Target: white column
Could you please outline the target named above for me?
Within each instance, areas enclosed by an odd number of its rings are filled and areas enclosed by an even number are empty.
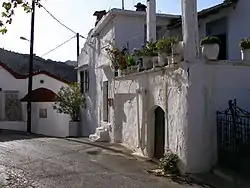
[[[150,42],[156,41],[156,1],[154,0],[147,0],[147,41]]]
[[[199,39],[198,28],[197,9],[197,0],[182,0],[182,26],[183,32],[184,52],[184,60],[188,62],[191,62],[196,60],[199,56]]]

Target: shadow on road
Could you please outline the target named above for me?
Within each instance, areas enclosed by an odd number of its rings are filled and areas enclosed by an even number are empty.
[[[24,132],[17,131],[5,130],[0,129],[0,142],[5,142],[19,140],[31,139],[38,138],[42,138],[46,136],[31,134]]]

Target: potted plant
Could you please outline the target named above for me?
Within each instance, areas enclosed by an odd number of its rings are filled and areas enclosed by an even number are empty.
[[[163,38],[159,40],[158,41],[156,45],[158,53],[158,64],[159,66],[163,66],[167,64],[168,62],[168,57],[171,56],[172,52],[172,47],[171,38]]]
[[[124,75],[126,73],[126,69],[127,67],[125,57],[124,57],[127,52],[127,50],[128,49],[124,48],[121,50],[117,48],[106,48],[106,50],[110,60],[111,60],[111,67],[116,70],[118,69],[118,76]]]
[[[81,94],[79,85],[76,83],[74,83],[67,86],[61,87],[58,93],[57,94],[57,102],[55,102],[53,106],[55,110],[59,113],[67,114],[69,115],[71,119],[69,123],[69,135],[67,136],[78,136],[79,125],[80,119],[80,110],[83,105],[84,99],[83,95]]]
[[[146,45],[143,45],[142,53],[143,65],[143,66],[146,70],[152,68],[154,63],[155,65],[158,61],[158,57],[156,43],[154,42],[147,42]]]
[[[203,57],[207,60],[217,60],[219,53],[219,39],[216,37],[208,36],[204,38],[203,38],[200,43],[200,44],[202,48],[202,53]]]
[[[250,61],[250,38],[245,38],[247,39],[242,39],[241,43],[240,44],[242,56],[242,60],[245,61]]]
[[[137,68],[136,63],[132,55],[129,54],[125,56],[126,61],[128,68],[131,73],[136,72]]]

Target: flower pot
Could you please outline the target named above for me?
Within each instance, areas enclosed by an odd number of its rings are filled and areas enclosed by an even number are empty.
[[[180,63],[183,59],[183,41],[181,41],[179,42],[173,46],[172,51],[173,56],[172,57],[172,63]]]
[[[153,67],[158,67],[159,66],[158,63],[158,56],[154,56],[150,58],[152,59],[151,60],[153,64]]]
[[[136,65],[132,66],[131,67],[131,73],[133,73],[137,72],[138,66]]]
[[[143,68],[147,70],[148,69],[149,69],[153,68],[152,57],[148,56],[141,57],[143,58]]]
[[[173,63],[173,56],[169,55],[170,56],[167,56],[168,65],[174,64]]]
[[[69,123],[69,135],[67,136],[72,137],[77,137],[78,136],[78,132],[80,123],[79,122],[71,121]]]
[[[242,49],[241,52],[242,56],[242,60],[245,61],[250,61],[250,49]]]
[[[204,44],[202,47],[202,53],[203,57],[207,60],[217,60],[219,53],[219,44]]]
[[[158,66],[160,66],[160,67],[164,66],[168,64],[168,54],[166,53],[159,53],[158,56]]]

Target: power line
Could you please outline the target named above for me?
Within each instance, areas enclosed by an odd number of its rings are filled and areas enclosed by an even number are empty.
[[[66,41],[56,47],[42,55],[41,57],[42,57],[49,54],[50,53],[54,51],[62,46],[70,41],[77,36],[74,36],[72,37]]]
[[[64,24],[58,19],[49,11],[48,11],[47,7],[46,9],[43,5],[40,6],[55,20],[61,25],[70,31],[75,34],[77,34],[77,32],[76,32]],[[85,39],[87,38],[81,35],[79,35],[80,37]]]

